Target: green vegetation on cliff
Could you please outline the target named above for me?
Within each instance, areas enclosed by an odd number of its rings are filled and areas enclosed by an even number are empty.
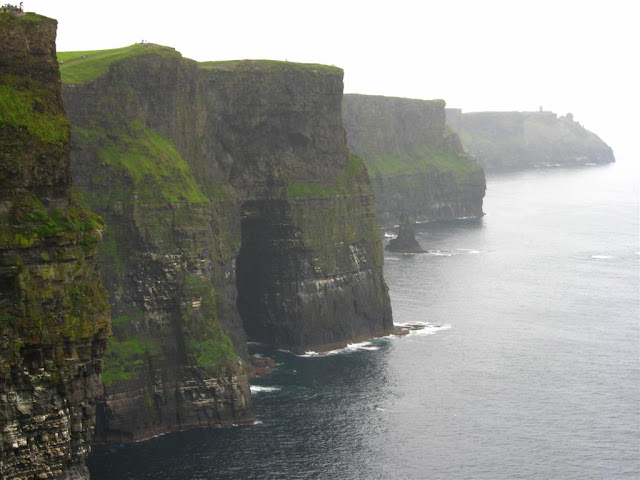
[[[134,190],[130,194],[136,195],[139,200],[145,202],[166,202],[173,203],[183,201],[194,203],[208,202],[207,198],[200,190],[189,167],[170,140],[143,126],[137,122],[132,122],[117,132],[100,130],[77,129],[84,142],[95,148],[101,161],[116,173],[119,180],[123,175],[132,182]],[[114,200],[125,201],[126,186],[114,186],[110,190],[117,195]],[[111,183],[110,179],[96,171],[92,180],[97,184]],[[121,195],[117,194],[121,189]]]
[[[471,157],[450,151],[441,152],[429,145],[420,145],[413,148],[410,152],[394,151],[382,156],[367,159],[367,167],[371,177],[384,176],[412,175],[414,174],[427,173],[434,170],[442,172],[452,172],[457,179],[461,180],[473,174],[482,170],[478,163]]]
[[[117,381],[124,381],[132,379],[141,372],[142,368],[150,362],[153,356],[157,356],[160,352],[160,347],[157,342],[149,338],[143,338],[139,335],[124,339],[119,339],[114,336],[109,339],[109,346],[105,357],[102,377],[104,384],[108,386]],[[112,320],[117,323],[118,319]]]
[[[66,84],[83,84],[91,81],[99,77],[107,72],[111,64],[117,61],[136,56],[151,54],[181,58],[181,54],[172,48],[159,45],[145,43],[141,43],[121,48],[104,50],[64,52],[58,52],[57,56],[60,63],[60,69],[62,82]]]
[[[76,199],[64,208],[58,207],[53,207],[47,210],[35,194],[28,191],[24,191],[17,195],[11,208],[6,216],[0,217],[3,221],[0,225],[0,248],[24,248],[42,244],[50,237],[72,240],[83,245],[90,245],[97,242],[96,236],[91,231],[105,228],[102,218],[84,209]]]
[[[199,62],[197,67],[205,69],[213,69],[243,71],[280,71],[286,69],[302,72],[311,70],[316,72],[339,73],[343,71],[338,67],[321,64],[311,64],[272,60],[231,60],[229,61],[215,61]]]
[[[228,335],[222,329],[218,318],[217,293],[210,282],[196,275],[188,275],[185,281],[184,296],[187,301],[183,309],[183,328],[187,338],[187,353],[191,361],[200,366],[214,367],[220,371],[239,358]]]
[[[51,93],[41,85],[28,78],[19,77],[7,74],[0,76],[0,129],[10,127],[18,131],[24,130],[27,135],[39,142],[50,144],[62,144],[68,140],[69,130],[69,123],[64,114],[59,110],[59,106],[51,101]]]
[[[378,235],[376,222],[371,220],[375,217],[373,202],[368,206],[362,199],[369,195],[367,172],[363,160],[351,153],[347,166],[336,179],[323,185],[293,183],[286,188],[286,197],[292,200],[292,212],[296,225],[301,230],[304,241],[313,249],[316,266],[325,274],[335,274],[349,265],[354,257],[350,245],[368,245],[363,250],[372,255],[368,260],[378,267],[382,266],[382,250],[377,246]]]
[[[330,181],[317,184],[296,182],[291,183],[286,186],[286,198],[318,198],[355,193],[362,187],[362,181],[367,178],[367,171],[362,159],[351,153],[349,158],[349,162],[344,170],[334,179]],[[308,178],[314,178],[311,174]]]
[[[0,23],[4,22],[15,21],[19,22],[21,21],[34,22],[38,22],[44,20],[50,20],[49,18],[32,12],[27,12],[22,15],[14,15],[10,13],[6,12],[0,12]]]

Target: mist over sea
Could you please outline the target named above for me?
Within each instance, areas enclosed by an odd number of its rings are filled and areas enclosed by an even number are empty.
[[[256,425],[178,432],[135,444],[95,448],[89,459],[92,479],[636,479],[640,477],[640,264],[638,171],[623,164],[566,169],[555,168],[488,176],[484,219],[422,225],[418,229],[418,242],[431,253],[412,255],[386,253],[385,268],[396,323],[425,323],[429,327],[403,338],[379,339],[328,355],[295,356],[288,353],[256,350],[278,362],[271,375],[252,382],[255,413],[260,420]]]

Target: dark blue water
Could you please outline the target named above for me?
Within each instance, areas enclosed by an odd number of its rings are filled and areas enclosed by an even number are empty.
[[[338,355],[299,357],[279,352],[262,352],[279,362],[271,377],[255,380],[254,404],[260,425],[182,432],[127,446],[94,449],[89,466],[95,479],[640,479],[640,398],[639,273],[640,262],[638,188],[638,175],[619,165],[566,170],[556,169],[489,177],[484,219],[425,225],[419,231],[418,240],[431,254],[413,255],[387,254],[385,268],[396,323],[425,322],[436,325],[404,338],[382,339]]]

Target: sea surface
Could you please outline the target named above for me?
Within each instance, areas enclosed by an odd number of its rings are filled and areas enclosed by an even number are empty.
[[[428,327],[407,337],[379,339],[328,355],[299,355],[253,348],[278,362],[271,375],[253,381],[253,402],[259,422],[255,425],[178,432],[131,445],[95,448],[89,459],[92,479],[549,479],[640,479],[640,393],[639,278],[640,266],[638,173],[621,165],[543,170],[489,176],[483,219],[421,225],[416,238],[431,253],[411,255],[385,253],[385,276],[390,289],[395,324],[420,322]]]

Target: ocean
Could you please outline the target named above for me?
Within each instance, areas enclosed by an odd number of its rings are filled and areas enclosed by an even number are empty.
[[[426,327],[403,338],[381,338],[326,355],[298,355],[252,347],[255,352],[276,359],[272,375],[252,381],[254,409],[259,421],[254,425],[178,432],[130,445],[95,447],[89,459],[92,479],[494,479],[640,479],[640,300],[639,177],[636,170],[617,164],[569,169],[553,168],[488,176],[484,218],[419,225],[417,239],[428,253],[408,255],[385,252],[385,271],[396,324],[419,323]]]

